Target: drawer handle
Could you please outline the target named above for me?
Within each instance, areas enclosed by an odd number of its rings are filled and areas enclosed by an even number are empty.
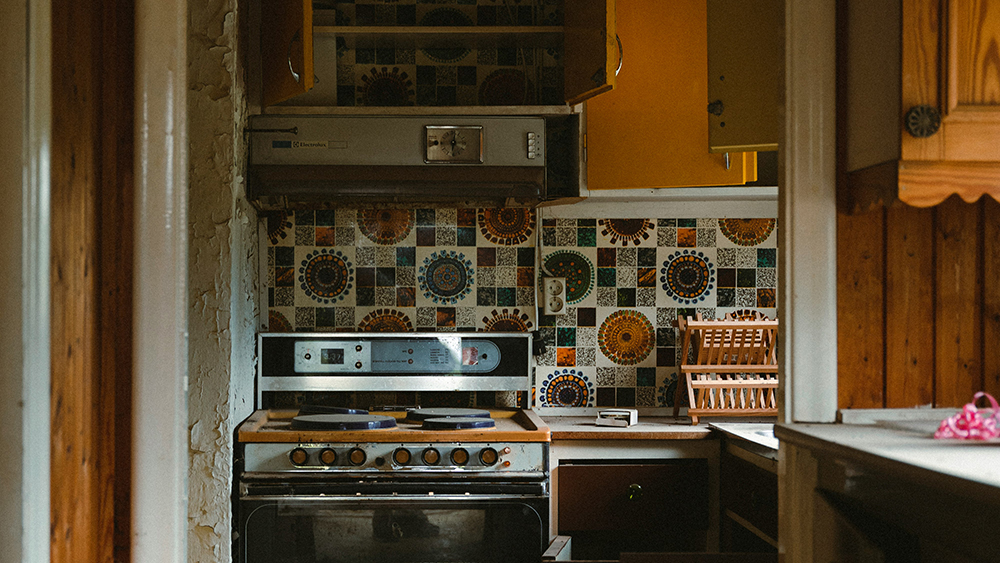
[[[635,501],[639,500],[642,496],[642,487],[638,484],[630,484],[628,492],[628,499],[631,501]]]

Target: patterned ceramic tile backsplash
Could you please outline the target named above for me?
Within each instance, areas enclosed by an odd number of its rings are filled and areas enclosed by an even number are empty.
[[[520,48],[480,41],[475,47],[415,48],[411,45],[397,44],[391,36],[355,38],[351,44],[341,38],[337,45],[337,106],[442,106],[563,104],[561,54],[558,48]],[[473,26],[562,26],[561,2],[519,0],[513,3],[483,0],[350,0],[324,2],[335,10],[335,23],[340,26],[439,26],[450,27]]]
[[[677,334],[671,324],[679,314],[718,317],[737,309],[752,308],[774,318],[776,279],[775,219],[543,219],[540,226],[533,211],[520,209],[319,210],[267,215],[267,262],[269,330],[276,331],[536,331],[549,346],[536,360],[536,406],[671,406],[676,378]],[[568,315],[538,318],[535,307],[537,229],[541,228],[541,259],[546,273],[568,278]],[[511,399],[490,393],[420,394],[422,404],[460,406],[506,404]]]
[[[542,219],[542,263],[548,274],[567,277],[568,314],[560,317],[541,317],[539,333],[549,345],[545,353],[536,358],[536,404],[543,406],[600,406],[643,407],[672,406],[679,356],[677,330],[671,326],[678,316],[700,313],[706,318],[715,318],[740,309],[753,308],[774,319],[776,282],[776,239],[774,219]]]

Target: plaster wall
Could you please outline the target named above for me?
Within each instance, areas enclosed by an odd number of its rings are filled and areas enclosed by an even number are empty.
[[[256,214],[244,197],[245,160],[241,133],[246,123],[245,92],[238,34],[242,13],[236,0],[211,0],[189,4],[188,68],[189,186],[189,404],[188,417],[190,445],[188,524],[188,560],[206,563],[231,561],[231,495],[234,445],[232,435],[237,424],[252,412],[257,282]]]

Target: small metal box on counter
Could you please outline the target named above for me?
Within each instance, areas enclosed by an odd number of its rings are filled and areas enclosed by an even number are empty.
[[[608,409],[599,411],[595,422],[597,426],[602,426],[625,427],[631,426],[637,423],[638,414],[636,409]]]

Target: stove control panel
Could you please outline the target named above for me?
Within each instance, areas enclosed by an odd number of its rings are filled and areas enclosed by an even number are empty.
[[[250,472],[359,472],[433,472],[437,471],[514,472],[544,472],[547,468],[547,443],[459,443],[362,443],[358,444],[336,443],[299,444],[273,443],[249,443],[245,445],[245,471]]]
[[[310,340],[306,341],[296,341],[294,345],[294,370],[299,373],[336,373],[369,371],[371,366],[371,342],[365,341],[344,342],[340,341]]]

